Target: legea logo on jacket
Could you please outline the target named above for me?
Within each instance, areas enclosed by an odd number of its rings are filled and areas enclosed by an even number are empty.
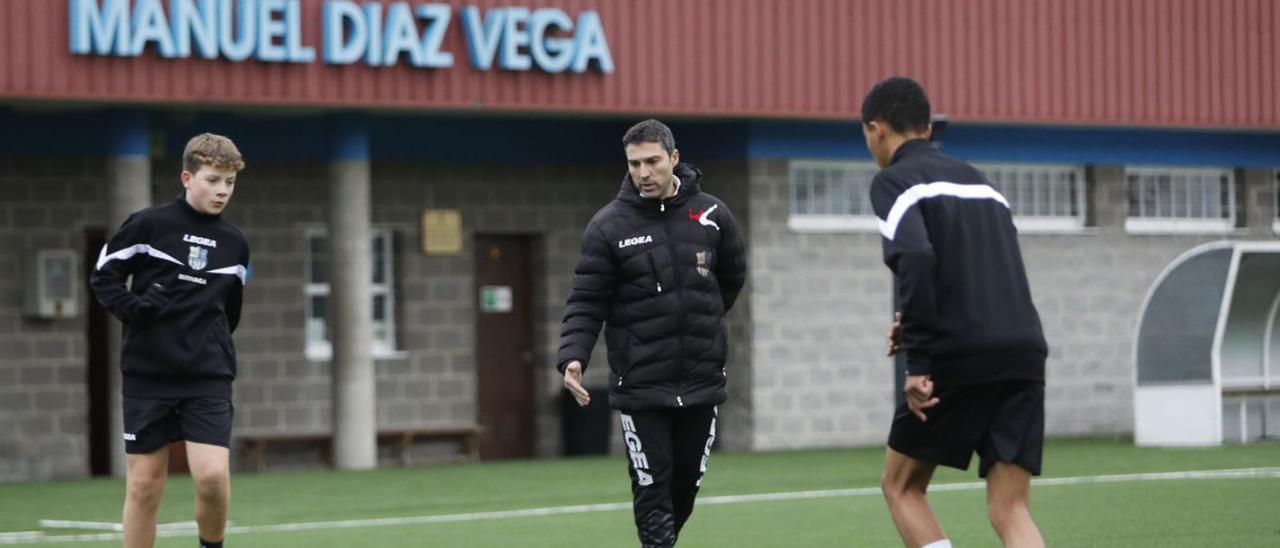
[[[185,242],[197,244],[215,248],[217,247],[217,241],[215,240],[198,236],[194,236],[189,234],[184,234],[183,241]]]
[[[627,238],[618,242],[618,248],[620,249],[640,244],[652,243],[653,239],[651,235],[646,235],[637,237]]]

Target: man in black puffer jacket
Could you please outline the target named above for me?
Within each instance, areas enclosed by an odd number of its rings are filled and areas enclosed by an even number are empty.
[[[610,370],[610,405],[618,410],[629,455],[636,526],[643,547],[671,547],[692,510],[714,439],[717,405],[725,401],[727,337],[724,317],[745,283],[746,265],[743,242],[731,212],[721,200],[700,191],[701,171],[680,162],[670,129],[657,120],[645,120],[629,129],[622,140],[630,169],[616,198],[594,215],[586,230],[563,320],[558,365],[567,387],[581,406],[591,399],[580,381],[603,323]]]

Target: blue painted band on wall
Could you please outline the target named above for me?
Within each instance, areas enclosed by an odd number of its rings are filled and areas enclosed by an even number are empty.
[[[151,152],[149,115],[145,112],[123,111],[109,113],[107,117],[109,123],[111,139],[109,153],[116,156],[149,156]]]
[[[110,110],[67,113],[23,112],[0,107],[0,150],[0,155],[27,156],[147,156],[151,154],[151,138],[155,116],[144,111]]]
[[[370,133],[368,120],[360,115],[335,115],[331,120],[332,127],[331,142],[331,159],[339,161],[370,161]]]
[[[13,155],[96,155],[149,153],[149,134],[164,136],[163,153],[174,158],[192,135],[207,131],[230,136],[249,158],[324,161],[335,158],[377,161],[479,163],[515,165],[623,162],[621,136],[635,120],[446,116],[426,114],[369,115],[361,113],[325,116],[259,115],[220,111],[203,111],[191,119],[158,112],[128,111],[87,111],[36,113],[0,108],[0,150]],[[970,161],[1091,164],[1096,165],[1188,165],[1252,167],[1280,167],[1280,133],[1174,130],[953,125],[942,136],[944,152]],[[759,158],[869,159],[858,123],[669,120],[684,160],[697,163],[714,159]]]
[[[941,138],[944,153],[970,161],[1033,163],[1061,163],[1103,165],[1135,165],[1139,164],[1256,167],[1280,167],[1280,132],[1234,132],[1228,131],[1137,128],[1109,128],[960,124],[952,122]],[[859,122],[751,122],[748,154],[752,157],[779,158],[851,159],[869,159]]]

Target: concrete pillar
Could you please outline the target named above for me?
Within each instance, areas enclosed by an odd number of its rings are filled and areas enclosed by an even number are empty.
[[[333,457],[337,469],[367,469],[376,467],[376,388],[372,344],[370,190],[369,138],[367,126],[363,121],[352,118],[335,119],[330,173],[329,220],[330,318],[332,333]]]
[[[109,231],[112,235],[129,215],[152,204],[150,187],[151,179],[149,148],[149,130],[146,118],[141,114],[120,114],[112,118],[113,125],[107,165],[110,184],[107,207]],[[111,471],[114,476],[123,477],[126,471],[125,450],[123,436],[123,427],[120,361],[122,338],[122,324],[112,316],[108,322],[107,338],[110,369],[109,377],[111,398],[110,409]]]
[[[1243,179],[1237,184],[1245,199],[1239,201],[1245,206],[1246,216],[1245,224],[1250,238],[1263,240],[1273,238],[1275,234],[1274,225],[1276,218],[1276,200],[1274,196],[1274,173],[1272,169],[1247,168],[1242,170]]]

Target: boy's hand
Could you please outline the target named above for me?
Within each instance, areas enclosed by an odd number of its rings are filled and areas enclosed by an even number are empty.
[[[893,356],[901,351],[901,321],[902,317],[901,312],[895,312],[894,320],[889,329],[887,336],[887,356]]]
[[[904,390],[909,408],[922,422],[927,421],[924,410],[933,407],[939,403],[940,399],[933,396],[934,385],[929,375],[909,376],[906,379]]]
[[[172,301],[172,296],[167,294],[164,287],[158,283],[152,283],[140,297],[142,305],[141,309],[145,318],[149,318],[154,316]]]

